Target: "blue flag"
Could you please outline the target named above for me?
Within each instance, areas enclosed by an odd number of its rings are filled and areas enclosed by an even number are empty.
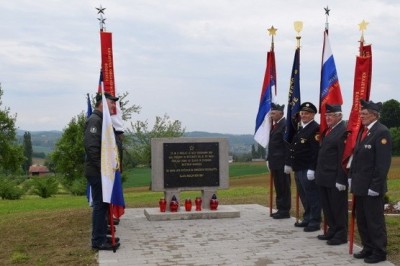
[[[287,116],[286,125],[286,129],[284,137],[285,141],[291,143],[294,136],[298,128],[298,123],[300,122],[299,117],[300,103],[301,105],[300,98],[300,48],[296,48],[294,59],[291,76],[290,83],[288,98]]]

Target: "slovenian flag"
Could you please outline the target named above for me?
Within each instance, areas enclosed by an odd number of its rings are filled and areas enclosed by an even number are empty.
[[[103,110],[102,136],[101,151],[101,168],[102,188],[103,202],[109,203],[113,205],[113,213],[114,217],[119,218],[124,212],[125,205],[124,201],[121,176],[119,169],[119,155],[110,113],[107,105],[107,101],[103,92],[102,96]]]
[[[89,206],[92,206],[92,196],[91,187],[88,182],[86,190],[86,196],[89,203]],[[87,109],[86,118],[89,118],[92,113],[92,107],[91,105],[89,93],[87,95]]]
[[[255,141],[265,148],[268,146],[271,127],[270,113],[271,109],[272,95],[272,90],[275,90],[276,83],[276,79],[275,56],[274,51],[267,52],[267,64],[262,88],[261,93],[259,107],[256,119],[256,124],[255,133],[254,137]]]
[[[324,44],[322,54],[321,78],[320,87],[320,104],[319,108],[320,112],[320,132],[322,133],[327,128],[325,117],[326,108],[326,104],[335,104],[342,105],[343,103],[341,91],[337,73],[334,58],[331,49],[327,29],[324,32]]]

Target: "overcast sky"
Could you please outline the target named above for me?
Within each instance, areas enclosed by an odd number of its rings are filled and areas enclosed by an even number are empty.
[[[106,30],[113,33],[113,41],[115,76],[117,94],[128,91],[130,102],[142,107],[141,112],[131,120],[147,120],[151,126],[156,116],[167,114],[174,120],[180,120],[187,131],[202,131],[238,134],[253,134],[266,61],[266,52],[270,49],[271,39],[267,31],[272,25],[278,29],[275,39],[275,49],[277,69],[278,102],[287,104],[289,81],[296,44],[293,22],[299,20],[304,22],[301,41],[301,100],[318,104],[323,33],[325,22],[324,6],[330,7],[329,26],[330,41],[344,98],[344,112],[347,119],[351,107],[355,60],[358,50],[361,33],[358,24],[363,20],[369,22],[365,35],[366,43],[372,43],[373,69],[371,99],[375,101],[400,100],[399,76],[400,48],[400,2],[388,0],[321,1],[317,0],[288,1],[242,0],[106,0],[101,1],[63,0],[0,0],[0,81],[4,92],[2,105],[9,107],[12,113],[17,113],[17,128],[25,130],[63,130],[72,118],[86,109],[86,93],[94,95],[97,90],[100,65],[99,23],[96,7],[105,6]]]

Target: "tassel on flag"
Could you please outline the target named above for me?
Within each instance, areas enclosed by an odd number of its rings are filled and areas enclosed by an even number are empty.
[[[271,50],[267,54],[267,58],[266,67],[263,84],[261,92],[259,107],[256,119],[256,124],[254,137],[255,141],[265,148],[268,146],[269,141],[269,137],[271,129],[271,122],[270,118],[271,104],[273,101],[273,95],[277,95],[276,94],[276,69],[274,47],[274,36],[277,30],[272,26],[269,30],[268,28],[269,33],[272,37]],[[274,94],[272,92],[274,89]]]

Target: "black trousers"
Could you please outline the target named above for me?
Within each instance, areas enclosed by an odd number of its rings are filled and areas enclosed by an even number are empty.
[[[322,208],[328,227],[327,235],[331,237],[336,239],[345,241],[347,240],[348,224],[348,193],[347,189],[343,191],[339,191],[336,187],[329,187],[319,186],[320,199]]]
[[[276,194],[276,204],[277,208],[280,213],[288,213],[290,212],[291,204],[291,181],[290,176],[289,174],[285,174],[282,167],[282,169],[277,170],[271,169],[271,173],[273,177],[275,190]]]
[[[387,234],[384,213],[384,202],[383,195],[373,197],[371,196],[356,196],[356,215],[357,225],[363,247],[365,249],[369,251],[378,256],[386,256],[387,252],[386,250],[387,242]]]

